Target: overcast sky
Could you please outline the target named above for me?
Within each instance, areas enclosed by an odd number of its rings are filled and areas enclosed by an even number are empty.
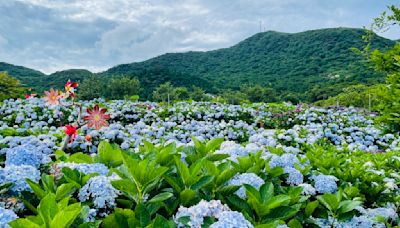
[[[192,50],[208,50],[231,46],[260,31],[260,20],[264,29],[285,32],[297,32],[313,29],[333,27],[359,27],[368,26],[376,16],[386,9],[386,5],[397,4],[399,1],[387,0],[247,0],[156,0],[149,1],[133,0],[0,0],[0,61],[29,67],[48,73],[71,68],[85,68],[95,72],[101,71],[118,64],[140,61],[168,52],[182,52]],[[392,31],[382,35],[394,39],[400,38],[397,32]]]

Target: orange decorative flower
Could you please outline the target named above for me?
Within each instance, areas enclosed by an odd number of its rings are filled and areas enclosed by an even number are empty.
[[[59,101],[60,97],[58,91],[56,91],[52,88],[51,87],[50,91],[46,91],[44,92],[46,96],[45,96],[44,100],[45,99],[48,105],[54,106],[59,104]]]
[[[74,82],[72,84],[70,80],[69,79],[65,85],[65,96],[63,97],[68,98],[70,94],[73,98],[75,97],[75,93],[74,89],[78,87],[78,83]]]
[[[87,110],[87,114],[84,118],[85,121],[88,121],[88,127],[93,127],[97,130],[104,126],[108,126],[107,120],[110,119],[110,115],[105,113],[108,111],[104,108],[99,108],[99,106],[97,104],[93,107],[95,108],[88,108]]]
[[[77,131],[75,126],[71,125],[65,125],[65,132],[70,138],[70,140],[71,144],[76,137]]]
[[[92,138],[93,137],[89,134],[88,133],[85,137],[85,139],[89,142],[91,142]]]

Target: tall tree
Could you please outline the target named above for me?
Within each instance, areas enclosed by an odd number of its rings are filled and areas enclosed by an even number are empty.
[[[379,119],[390,127],[390,130],[396,131],[400,131],[400,44],[397,42],[391,49],[384,51],[374,50],[369,53],[369,45],[365,50],[370,62],[376,69],[387,74],[386,79],[386,86],[382,87],[381,95],[384,99],[380,108],[383,116]],[[375,18],[374,22],[371,27],[371,32],[379,32],[386,31],[396,26],[400,25],[400,9],[396,6],[392,5],[387,12],[383,12],[379,18]],[[372,35],[366,37],[366,40],[371,43],[373,40]]]
[[[4,72],[0,72],[0,101],[7,99],[12,98],[22,97],[24,89],[23,88],[18,80],[8,75],[8,73]]]

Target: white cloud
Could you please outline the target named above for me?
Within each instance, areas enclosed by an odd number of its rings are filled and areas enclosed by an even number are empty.
[[[297,32],[312,29],[341,26],[350,27],[361,27],[370,24],[372,19],[385,9],[385,4],[395,4],[395,0],[384,2],[373,0],[346,0],[330,1],[308,0],[300,1],[294,0],[173,0],[19,0],[0,1],[0,61],[4,61],[35,68],[47,72],[71,68],[85,68],[96,71],[103,70],[117,64],[144,60],[168,52],[177,52],[193,50],[208,50],[230,46],[254,34],[259,31],[259,21],[263,21],[264,29],[286,32]],[[398,33],[390,32],[385,36],[398,38]]]

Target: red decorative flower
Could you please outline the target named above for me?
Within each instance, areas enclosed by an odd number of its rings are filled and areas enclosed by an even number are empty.
[[[78,83],[76,82],[71,83],[71,82],[69,79],[65,85],[65,94],[64,98],[68,98],[70,94],[73,97],[75,97],[75,93],[74,89],[78,87]]]
[[[70,139],[71,144],[76,137],[77,133],[76,127],[71,125],[65,125],[65,132],[70,138]]]
[[[36,95],[38,94],[25,94],[25,98],[28,99],[34,97],[38,96]]]
[[[105,114],[107,111],[107,109],[103,108],[99,108],[99,106],[97,104],[93,107],[95,108],[88,108],[87,110],[87,114],[84,118],[85,121],[88,121],[88,127],[93,127],[97,130],[104,126],[108,126],[107,120],[110,119],[110,115],[109,114]]]

